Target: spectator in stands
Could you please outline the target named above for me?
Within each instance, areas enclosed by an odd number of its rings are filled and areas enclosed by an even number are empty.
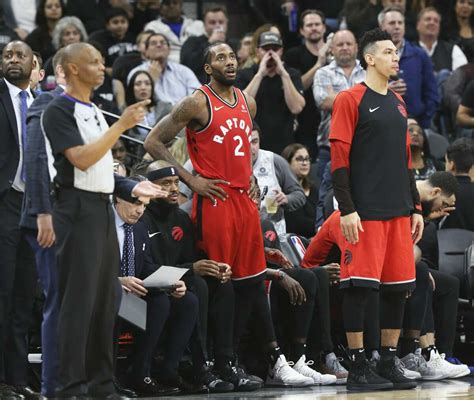
[[[453,228],[465,229],[474,231],[474,182],[471,181],[469,173],[473,167],[474,161],[474,140],[467,138],[456,139],[448,148],[445,156],[446,166],[446,170],[454,174],[459,184],[459,188],[456,194],[456,209],[450,213],[442,224],[442,229]]]
[[[104,29],[94,32],[89,38],[89,40],[98,42],[103,48],[106,54],[105,61],[106,71],[110,77],[112,73],[112,66],[114,62],[118,57],[135,50],[135,39],[133,34],[129,32],[129,18],[127,13],[123,8],[113,7],[107,10],[105,19],[106,23]]]
[[[243,68],[247,68],[259,63],[259,60],[257,56],[257,52],[260,36],[263,32],[267,32],[269,31],[277,34],[282,36],[280,29],[274,24],[267,23],[262,25],[257,28],[253,34],[248,57],[244,64],[239,67]]]
[[[7,25],[5,21],[4,10],[3,4],[0,4],[0,50],[4,50],[2,49],[10,42],[14,40],[18,40],[20,38],[17,34],[11,27]]]
[[[125,93],[125,101],[127,106],[149,98],[152,102],[146,106],[147,113],[142,124],[152,127],[165,116],[169,114],[172,108],[171,103],[165,102],[158,99],[155,94],[153,80],[147,71],[136,71],[131,77]],[[135,160],[135,162],[140,161],[145,154],[143,146],[132,142],[127,143],[128,152]],[[149,130],[137,126],[128,131],[129,135],[138,139],[144,141],[149,132]]]
[[[360,62],[356,59],[357,55],[357,43],[354,35],[351,31],[345,30],[340,30],[333,35],[330,48],[333,55],[334,59],[330,64],[317,70],[314,76],[313,89],[313,94],[316,105],[321,111],[321,122],[319,126],[317,135],[318,155],[318,177],[321,179],[325,167],[330,158],[329,129],[330,129],[332,108],[336,95],[341,91],[349,88],[365,79],[365,70],[360,66]]]
[[[207,83],[208,78],[204,70],[204,51],[208,45],[219,41],[225,43],[227,34],[228,22],[227,9],[223,6],[215,6],[205,10],[203,18],[204,22],[205,32],[202,36],[192,36],[187,39],[182,46],[180,56],[181,64],[188,66],[195,74],[201,83]]]
[[[190,94],[200,86],[200,83],[192,71],[187,67],[171,60],[170,59],[170,43],[165,35],[156,33],[149,36],[145,43],[145,54],[147,60],[130,71],[126,81],[130,81],[131,76],[136,72],[140,70],[145,70],[149,72],[152,77],[155,84],[155,92],[158,99],[175,104],[184,97]]]
[[[165,35],[168,39],[170,44],[170,60],[177,63],[180,61],[180,57],[181,47],[188,38],[194,36],[200,36],[205,34],[205,30],[203,22],[199,20],[194,20],[185,16],[182,11],[182,0],[162,0],[161,3],[160,12],[161,16],[156,20],[149,23],[145,26],[145,30],[148,30]]]
[[[88,40],[88,36],[82,22],[77,17],[71,16],[67,16],[60,19],[53,30],[52,37],[52,43],[56,51],[61,48],[73,43],[84,42]],[[54,88],[54,72],[52,64],[52,57],[51,57],[45,61],[44,66],[46,76],[45,81],[47,85],[52,84],[52,87],[47,89],[50,90]]]
[[[40,54],[36,52],[33,52],[33,67],[31,72],[30,81],[30,89],[38,94],[39,94],[40,90],[39,84],[43,79],[45,75],[45,72],[43,68],[43,62]]]
[[[427,7],[419,12],[417,19],[417,29],[419,37],[418,43],[426,52],[430,57],[433,63],[434,71],[438,73],[442,70],[452,71],[467,63],[467,58],[460,48],[455,44],[440,39],[441,14],[433,7]]]
[[[356,38],[360,38],[363,33],[376,27],[377,27],[377,15],[380,10],[380,7],[377,0],[346,0],[343,8],[340,14],[342,18],[342,21],[340,25],[340,29],[347,29],[354,33]]]
[[[132,9],[128,0],[104,0],[100,1],[94,0],[67,0],[66,14],[78,17],[84,24],[89,34],[102,29],[105,27],[105,19],[107,11],[111,6],[124,8],[128,12],[130,18]]]
[[[464,128],[462,135],[473,137],[474,123],[474,81],[471,81],[467,86],[463,94],[462,99],[457,112],[456,120],[460,127]]]
[[[442,31],[445,32],[444,37],[453,41],[459,46],[466,56],[469,62],[474,62],[472,47],[474,46],[474,17],[473,4],[472,0],[456,0],[447,17]]]
[[[242,68],[245,63],[246,63],[250,56],[250,51],[252,44],[253,33],[246,33],[241,39],[239,44],[239,48],[237,54],[239,66],[239,68]]]
[[[152,32],[143,31],[138,34],[136,41],[136,50],[130,53],[127,53],[117,58],[112,67],[112,80],[115,100],[118,107],[122,110],[125,106],[125,88],[127,85],[127,78],[130,71],[134,68],[142,63],[146,60],[146,49],[145,45],[146,41]]]
[[[143,29],[145,25],[149,22],[154,20],[158,18],[160,13],[160,0],[138,0],[133,3],[133,16],[130,22],[129,31],[135,35],[138,35]]]
[[[239,88],[246,91],[249,95],[255,98],[259,111],[256,116],[256,120],[262,130],[261,141],[262,148],[279,154],[286,145],[294,142],[294,124],[295,116],[301,112],[305,105],[301,75],[297,70],[285,66],[281,58],[283,51],[283,44],[281,38],[278,34],[269,31],[261,33],[257,53],[259,64],[243,69],[238,72],[235,85]]]
[[[304,192],[306,197],[306,202],[303,207],[293,211],[288,210],[285,214],[286,228],[287,232],[295,233],[306,238],[314,237],[315,231],[316,206],[318,199],[318,187],[309,177],[311,163],[311,159],[307,148],[303,144],[296,143],[286,146],[282,153],[282,157],[289,163],[291,170],[296,177]]]
[[[424,129],[429,128],[433,117],[438,107],[439,99],[432,63],[426,53],[409,42],[405,40],[405,22],[404,17],[400,9],[390,7],[385,9],[379,14],[378,19],[380,27],[390,33],[393,42],[397,48],[400,56],[399,65],[399,79],[390,83],[390,88],[403,97],[405,102],[408,113],[416,118]]]
[[[40,53],[43,60],[46,60],[54,55],[55,49],[52,43],[52,33],[57,23],[64,14],[64,4],[62,0],[41,0],[37,9],[35,21],[37,27],[29,34],[25,40],[27,44],[29,44],[33,51],[36,51]]]
[[[295,133],[295,141],[304,145],[308,148],[312,159],[315,160],[317,153],[316,131],[315,127],[320,125],[320,112],[316,106],[313,94],[311,89],[316,71],[327,64],[327,53],[331,42],[324,43],[324,35],[326,31],[325,16],[320,11],[311,9],[303,12],[300,17],[300,26],[299,33],[304,38],[304,43],[287,51],[284,56],[285,62],[288,66],[299,70],[302,75],[302,80],[306,105],[303,110],[298,116],[298,127]]]
[[[5,0],[2,2],[4,13],[5,23],[12,29],[14,30],[20,39],[24,41],[28,35],[30,33],[35,29],[35,20],[36,12],[39,1],[37,0],[26,0],[22,2],[10,0]]]
[[[410,145],[412,161],[412,167],[416,180],[424,180],[437,171],[433,158],[432,160],[428,139],[425,132],[415,119],[409,118],[407,122],[408,124],[408,131],[410,135],[411,144]]]
[[[306,199],[303,189],[298,183],[287,162],[281,156],[270,151],[260,149],[260,137],[261,131],[259,126],[254,121],[253,130],[251,136],[251,152],[253,168],[253,174],[257,179],[262,197],[260,208],[260,216],[262,220],[268,219],[272,221],[275,226],[277,233],[280,235],[287,233],[284,211],[293,211],[302,207],[305,203]]]
[[[416,41],[417,37],[416,26],[416,14],[418,13],[413,13],[411,10],[407,9],[407,0],[383,0],[381,1],[383,9],[390,7],[398,7],[404,15],[405,19],[405,39],[411,42]]]
[[[463,94],[467,86],[474,78],[474,63],[469,63],[454,71],[446,80],[443,86],[443,106],[447,115],[448,132],[453,132],[454,134],[457,129],[463,129],[456,125],[456,115],[460,106]]]

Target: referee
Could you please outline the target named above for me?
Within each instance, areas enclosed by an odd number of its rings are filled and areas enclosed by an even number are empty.
[[[117,238],[110,196],[114,189],[113,162],[110,149],[124,131],[131,128],[143,120],[145,114],[144,107],[150,100],[134,104],[125,110],[121,118],[109,128],[99,109],[90,100],[93,90],[103,83],[105,70],[100,53],[89,44],[77,43],[65,47],[62,63],[67,81],[65,92],[53,100],[45,111],[42,120],[45,133],[51,144],[55,160],[57,197],[53,212],[53,222],[57,240],[57,257],[60,312],[58,322],[59,371],[57,396],[63,398],[74,398],[82,396],[104,399],[113,397],[115,392],[113,381],[113,330],[115,319],[115,297],[116,279],[120,262]]]

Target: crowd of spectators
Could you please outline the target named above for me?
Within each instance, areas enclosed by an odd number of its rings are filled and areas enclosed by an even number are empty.
[[[269,269],[289,270],[300,267],[289,260],[288,248],[298,254],[290,237],[296,234],[305,246],[317,236],[322,224],[337,206],[333,196],[330,173],[330,134],[333,102],[339,93],[365,80],[365,73],[358,58],[358,40],[365,31],[378,27],[388,32],[398,50],[400,71],[388,85],[406,102],[412,166],[417,181],[426,183],[431,189],[444,186],[435,179],[440,171],[447,171],[456,177],[455,200],[436,205],[431,191],[423,203],[427,226],[435,230],[453,228],[474,231],[474,0],[396,0],[282,1],[277,10],[258,9],[266,24],[251,27],[240,37],[230,37],[229,26],[239,24],[228,12],[223,2],[206,9],[200,19],[183,13],[183,0],[67,0],[5,0],[0,11],[0,47],[4,47],[13,40],[23,40],[34,52],[29,86],[36,94],[51,91],[64,82],[58,76],[56,54],[70,44],[88,42],[101,52],[106,78],[102,87],[96,88],[92,100],[102,109],[117,115],[106,117],[113,122],[129,106],[148,100],[144,121],[127,131],[111,150],[123,175],[149,174],[157,167],[142,146],[151,128],[171,112],[173,106],[207,82],[208,76],[204,71],[204,52],[209,43],[226,42],[232,46],[240,63],[234,85],[256,99],[257,109],[251,138],[253,171],[261,191],[260,213]],[[220,351],[233,353],[218,340],[223,326],[211,324],[212,316],[225,325],[223,310],[211,308],[212,298],[226,298],[218,289],[189,281],[183,278],[191,291],[152,304],[150,314],[164,306],[176,320],[165,326],[166,318],[155,323],[153,337],[140,341],[129,371],[138,378],[129,385],[126,379],[116,385],[127,393],[122,383],[140,393],[149,395],[196,391],[204,384],[208,390],[229,391],[222,381],[234,379],[227,374],[220,380],[209,371],[209,360]],[[273,302],[293,304],[289,314],[303,304],[297,293],[306,291],[311,302],[308,342],[317,371],[336,376],[339,384],[348,376],[331,340],[343,343],[339,315],[330,311],[338,305],[338,251],[334,248],[308,277],[277,277]],[[143,223],[166,233],[155,244],[171,251],[177,233],[167,220],[178,217],[188,225],[190,190],[177,180],[172,182],[157,182],[177,198],[171,205],[152,203],[135,212]],[[162,378],[160,383],[142,381],[152,375],[147,353],[159,348],[158,355],[168,354],[158,344],[158,336],[172,336],[184,326],[181,337],[166,339],[173,344],[172,365],[162,362],[169,370],[154,375]],[[181,257],[169,257],[156,247],[152,259],[159,265],[186,264],[199,276],[211,275],[192,250]],[[184,354],[184,360],[199,364],[195,374],[179,369],[183,376],[199,378],[192,387],[177,379],[177,363],[182,358],[187,341],[192,344],[190,354]],[[433,260],[433,236],[427,228],[419,247],[421,260],[430,268],[438,268],[438,260]],[[425,359],[430,362],[435,326],[442,326],[443,316],[434,306],[434,324],[418,328],[425,336]],[[257,350],[250,339],[242,357],[248,370],[261,375]],[[185,136],[183,131],[175,141],[166,144],[183,166],[188,159]],[[280,316],[272,308],[279,343],[291,347],[293,336]],[[119,219],[126,220],[132,211],[119,196],[114,200]],[[453,359],[453,343],[442,342],[444,352]],[[244,389],[254,390],[262,383],[255,376]],[[456,332],[456,321],[449,320],[442,328]],[[368,337],[370,351],[377,351],[377,338]],[[26,382],[9,382],[1,375],[0,380],[20,389]],[[305,268],[317,266],[303,260],[303,251],[298,260]],[[178,200],[184,212],[170,211]],[[321,384],[335,383],[322,374]],[[199,332],[194,331],[194,321],[198,321]],[[428,290],[437,292],[438,282]],[[196,305],[204,299],[210,306]],[[450,286],[456,296],[458,287]]]

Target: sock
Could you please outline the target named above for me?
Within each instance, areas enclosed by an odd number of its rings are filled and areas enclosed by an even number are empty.
[[[367,360],[366,357],[365,352],[366,351],[362,348],[358,349],[349,349],[349,352],[351,361],[355,363],[356,364],[360,364]]]
[[[386,359],[391,359],[395,357],[397,353],[397,348],[395,347],[388,346],[386,347],[381,347],[380,352],[381,359],[388,360]]]
[[[289,358],[296,363],[300,358],[302,355],[306,354],[306,343],[294,342],[291,347],[290,357]]]
[[[407,355],[407,354],[414,353],[419,347],[419,339],[417,338],[400,338],[400,349],[401,357],[403,357]]]
[[[431,350],[436,350],[436,346],[435,345],[431,345],[431,346],[422,349],[422,356],[426,359],[424,360],[429,361],[430,359]]]
[[[280,347],[276,347],[271,349],[270,350],[268,354],[268,355],[271,367],[272,368],[273,368],[276,362],[282,353]]]

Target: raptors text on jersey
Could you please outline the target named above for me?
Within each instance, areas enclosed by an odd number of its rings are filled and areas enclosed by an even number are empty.
[[[252,173],[251,164],[250,142],[252,127],[252,121],[246,100],[241,90],[233,88],[235,102],[231,104],[224,100],[208,85],[204,85],[197,89],[204,93],[207,99],[209,114],[208,124],[200,130],[186,129],[188,151],[194,168],[199,175],[209,179],[220,179],[230,182],[230,187],[245,190],[249,188],[250,177]]]

